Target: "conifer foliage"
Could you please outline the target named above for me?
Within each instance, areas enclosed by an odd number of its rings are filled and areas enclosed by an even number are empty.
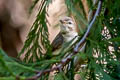
[[[65,3],[68,9],[68,14],[73,15],[78,23],[79,29],[79,33],[80,37],[78,41],[71,47],[69,46],[71,42],[67,43],[63,46],[62,50],[59,55],[55,56],[52,55],[52,52],[50,42],[48,39],[49,34],[48,32],[46,16],[47,12],[46,13],[46,8],[53,0],[41,0],[41,2],[39,12],[33,25],[31,28],[26,40],[24,44],[24,46],[19,55],[25,54],[25,57],[23,61],[18,60],[10,57],[6,55],[6,54],[1,48],[0,51],[0,80],[17,80],[48,80],[50,77],[50,72],[55,71],[54,78],[52,79],[57,80],[74,80],[74,76],[77,74],[79,75],[81,79],[79,80],[120,80],[120,30],[120,0],[90,0],[86,0],[89,7],[89,13],[91,10],[93,14],[89,17],[92,17],[89,21],[87,20],[85,11],[82,4],[81,0],[65,0]],[[79,51],[78,49],[84,42],[86,45],[84,51]],[[76,56],[80,58],[78,64],[73,63],[76,57]],[[81,23],[85,25],[84,31],[81,27],[81,24],[78,22],[83,22]],[[32,7],[33,8],[39,0],[35,0]],[[43,47],[45,51],[46,49],[46,54],[43,54]],[[92,2],[96,1],[96,5]],[[80,10],[79,12],[78,6],[82,12],[82,14]],[[68,52],[72,54],[67,54]],[[55,67],[52,66],[55,65]]]

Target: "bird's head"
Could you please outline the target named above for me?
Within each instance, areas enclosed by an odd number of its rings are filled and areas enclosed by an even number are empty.
[[[64,34],[74,32],[76,31],[76,28],[75,23],[72,18],[68,17],[65,17],[59,20],[60,22],[60,30],[62,34]]]

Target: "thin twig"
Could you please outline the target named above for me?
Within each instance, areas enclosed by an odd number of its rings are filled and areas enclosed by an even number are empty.
[[[102,3],[103,2],[99,1],[97,10],[91,22],[88,27],[87,31],[86,32],[80,41],[76,46],[74,49],[74,53],[75,51],[77,53],[80,45],[84,42],[89,33],[91,28],[92,28],[92,24],[93,25],[95,21],[97,16],[99,15]]]
[[[36,80],[42,76],[44,74],[57,70],[61,69],[64,65],[70,61],[73,55],[77,54],[79,50],[79,48],[85,41],[89,33],[91,28],[92,28],[92,26],[94,23],[96,19],[96,18],[99,14],[101,10],[102,2],[101,0],[100,0],[98,4],[97,10],[91,22],[90,23],[86,32],[82,38],[79,42],[75,47],[73,51],[73,54],[68,55],[66,58],[62,59],[60,63],[55,67],[50,69],[48,69],[41,71],[37,71],[37,74],[34,76],[30,78],[25,79],[27,80]]]

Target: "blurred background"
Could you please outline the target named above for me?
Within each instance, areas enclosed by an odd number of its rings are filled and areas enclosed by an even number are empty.
[[[29,19],[29,14],[28,12],[30,7],[32,3],[32,0],[25,0],[27,1],[23,0],[0,0],[0,47],[7,53],[8,53],[9,56],[16,57],[18,53],[21,49],[23,45],[23,43],[27,34],[29,30],[30,25],[29,22],[30,24]]]

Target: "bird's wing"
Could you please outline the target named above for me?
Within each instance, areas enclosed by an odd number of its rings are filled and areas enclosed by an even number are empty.
[[[52,47],[52,51],[56,51],[54,50],[61,48],[64,40],[62,39],[64,39],[61,33],[59,33],[55,38],[52,43],[51,45]]]

